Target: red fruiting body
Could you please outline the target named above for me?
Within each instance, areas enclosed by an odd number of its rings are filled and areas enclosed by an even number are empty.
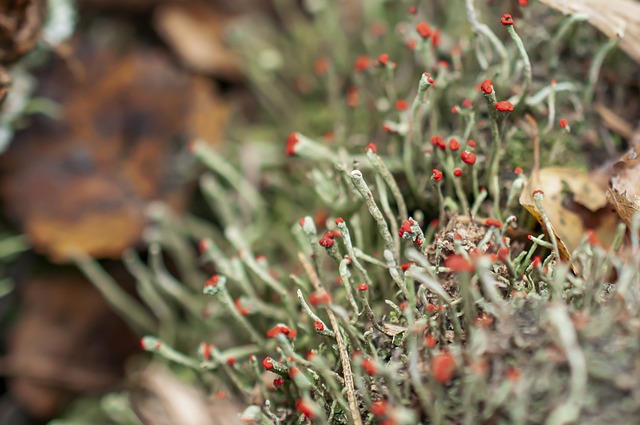
[[[212,286],[214,287],[218,285],[220,277],[219,275],[215,275],[213,276],[205,282],[204,286],[206,287],[210,287]]]
[[[430,37],[432,33],[431,29],[427,23],[425,22],[420,22],[416,27],[416,31],[417,31],[421,38],[426,39]]]
[[[365,148],[365,152],[369,152],[370,151],[374,153],[377,153],[377,146],[373,143],[369,143]]]
[[[389,54],[383,53],[378,56],[378,63],[383,66],[386,66],[388,63],[390,58]]]
[[[412,219],[408,219],[403,221],[399,230],[399,237],[403,237],[405,233],[412,233],[412,231],[411,227],[415,224],[413,220]]]
[[[408,8],[408,13],[412,15],[416,14],[417,12],[417,7],[414,5],[413,5]]]
[[[602,244],[599,238],[593,229],[589,229],[586,231],[587,235],[587,241],[590,245],[594,246]]]
[[[462,161],[469,165],[473,165],[476,161],[476,156],[474,153],[466,151],[461,152],[461,157]]]
[[[240,298],[236,299],[234,303],[235,303],[236,310],[242,315],[245,316],[249,314],[249,310],[242,306],[242,302]]]
[[[406,310],[408,306],[408,302],[406,301],[404,301],[400,303],[399,307],[401,311],[405,311]]]
[[[381,401],[376,401],[372,403],[371,409],[371,413],[375,416],[379,416],[378,417],[387,415],[388,409],[388,403],[384,400],[379,400]]]
[[[324,57],[317,59],[314,65],[314,70],[315,74],[319,76],[323,76],[327,74],[329,69],[330,64],[328,59]]]
[[[447,149],[446,148],[446,144],[441,136],[437,135],[436,135],[431,138],[431,144],[435,147],[437,147],[443,150]]]
[[[283,385],[284,385],[284,381],[283,378],[279,377],[273,380],[273,386],[276,390],[277,389]]]
[[[473,105],[473,101],[467,98],[463,100],[462,105],[465,108],[471,108]]]
[[[458,107],[457,106],[453,106],[451,109],[451,111],[453,114],[457,114],[459,111]]]
[[[346,98],[346,102],[348,107],[352,109],[354,109],[358,108],[359,104],[359,90],[355,87],[350,87],[347,89]]]
[[[441,33],[439,29],[435,29],[434,31],[433,29],[431,40],[432,46],[435,47],[439,46],[441,41]]]
[[[287,156],[291,156],[295,155],[295,153],[296,147],[299,142],[298,133],[294,132],[293,132],[288,135],[286,143],[286,154]]]
[[[460,168],[456,168],[455,170],[454,168],[453,175],[456,177],[461,177],[463,173],[461,169]]]
[[[433,169],[432,172],[432,177],[436,182],[440,182],[443,178],[443,173],[440,171],[436,169]]]
[[[485,223],[488,227],[502,227],[502,223],[500,220],[493,218],[488,218]]]
[[[367,56],[363,55],[364,56],[359,56],[354,63],[354,69],[357,71],[361,72],[365,71],[369,68],[371,63],[371,59]]]
[[[406,100],[400,99],[395,102],[395,109],[399,111],[404,111],[408,109],[408,104]]]
[[[430,73],[426,72],[424,72],[423,75],[427,78],[427,82],[432,85],[435,85],[435,82],[431,76]]]
[[[414,262],[411,262],[407,263],[401,264],[401,268],[403,271],[407,271],[413,264],[415,264]]]
[[[541,265],[542,261],[541,257],[539,256],[535,256],[533,257],[532,266],[534,268],[536,268]]]
[[[510,252],[509,248],[505,247],[503,247],[498,250],[497,254],[500,261],[505,262],[510,258]]]
[[[425,338],[425,344],[427,347],[427,348],[431,349],[435,347],[437,343],[437,339],[431,334],[427,334]]]
[[[502,112],[513,112],[514,108],[513,104],[508,101],[499,101],[494,104],[494,107],[497,111]]]
[[[227,359],[227,364],[230,366],[234,366],[236,362],[236,359],[233,357],[229,357],[231,358]]]
[[[310,303],[315,306],[317,305],[324,304],[330,304],[332,300],[330,295],[327,291],[323,290],[319,291],[317,291],[310,294],[309,299]]]
[[[294,377],[300,374],[300,369],[296,367],[291,367],[289,371],[289,376],[292,378],[296,378]]]
[[[442,352],[435,355],[432,360],[431,365],[433,375],[436,380],[442,384],[449,382],[452,378],[456,368],[456,364],[453,355],[448,352]]]
[[[301,400],[296,401],[296,410],[300,413],[304,415],[307,419],[312,419],[315,415],[315,410],[311,404],[306,401],[301,399]]]
[[[444,262],[444,266],[450,269],[454,272],[473,272],[475,269],[474,265],[471,262],[461,255],[457,254],[451,254],[446,258]]]
[[[341,217],[339,217],[335,219],[336,226],[337,225],[341,223],[344,223],[345,222],[343,218]]]
[[[211,352],[213,348],[213,344],[203,343],[202,346],[202,353],[204,360],[208,361],[211,360]]]
[[[204,239],[199,241],[198,248],[200,253],[205,253],[207,250],[209,246],[208,241]]]
[[[537,194],[544,195],[544,191],[540,189],[536,190],[535,189],[532,193],[532,197],[533,197]]]
[[[521,174],[523,171],[523,169],[522,168],[517,166],[517,167],[514,168],[514,173],[517,175]]]
[[[560,119],[559,122],[559,126],[562,128],[566,128],[568,125],[568,120],[566,119]]]
[[[417,41],[412,39],[408,40],[407,40],[406,44],[407,48],[408,48],[413,51],[417,46]]]
[[[510,26],[514,25],[514,21],[511,15],[509,14],[504,14],[500,21],[503,26]]]
[[[363,360],[361,364],[363,369],[368,375],[372,376],[376,374],[377,374],[378,369],[376,364],[374,360],[370,358],[367,358]]]
[[[486,94],[491,94],[493,91],[493,87],[492,80],[484,80],[481,84],[481,90]]]
[[[325,330],[325,328],[324,324],[320,321],[315,321],[314,323],[314,327],[316,331],[321,331]]]
[[[529,2],[529,0],[518,0],[518,4],[523,7],[524,7],[528,6]]]
[[[475,319],[475,323],[480,327],[482,328],[486,328],[490,326],[493,322],[493,317],[490,315],[484,313],[480,313]]]
[[[275,367],[274,366],[270,357],[266,357],[262,362],[262,365],[265,370],[271,370]]]
[[[358,290],[362,292],[367,291],[369,289],[369,285],[366,283],[360,283],[358,286]]]
[[[327,231],[319,241],[319,244],[325,248],[329,248],[333,247],[335,243],[334,238],[335,237],[332,231]]]
[[[455,151],[457,151],[460,147],[460,143],[457,139],[453,138],[451,138],[449,142],[449,146],[450,150]]]
[[[281,324],[279,324],[267,331],[266,336],[269,338],[274,338],[278,335],[282,334],[287,336],[292,340],[296,337],[297,333],[294,329],[289,328],[285,325]]]
[[[476,142],[473,140],[468,140],[467,145],[470,147],[475,148],[476,146]]]
[[[521,372],[519,368],[515,367],[509,367],[506,372],[506,376],[509,381],[513,383],[515,383],[519,381],[521,377]]]

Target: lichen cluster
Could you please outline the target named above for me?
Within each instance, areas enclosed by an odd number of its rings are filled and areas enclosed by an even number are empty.
[[[347,11],[327,1],[307,1],[303,8],[281,7],[278,28],[261,22],[245,22],[230,37],[247,64],[245,70],[261,109],[259,123],[239,125],[230,135],[240,142],[227,146],[223,154],[197,141],[190,146],[194,156],[207,170],[200,180],[202,192],[216,218],[172,217],[164,208],[153,212],[158,225],[149,232],[150,252],[149,266],[130,252],[125,259],[157,324],[142,341],[144,349],[198,373],[212,395],[223,392],[247,404],[242,420],[260,424],[370,424],[631,423],[640,412],[640,334],[638,265],[617,254],[625,229],[621,225],[616,243],[607,248],[587,234],[569,262],[559,257],[555,239],[550,240],[517,202],[532,168],[533,138],[540,137],[542,161],[582,160],[574,145],[589,129],[595,79],[581,81],[548,56],[595,33],[584,27],[565,40],[567,20],[541,7],[524,7],[508,15],[493,8],[479,13],[468,0],[466,12],[438,1],[421,4],[365,0],[359,24],[346,22]],[[631,229],[631,251],[638,253],[637,229]],[[172,272],[163,265],[163,251],[172,258]],[[538,204],[545,193],[532,195]]]

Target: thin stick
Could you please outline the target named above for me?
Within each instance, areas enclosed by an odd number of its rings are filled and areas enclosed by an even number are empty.
[[[363,425],[362,419],[360,415],[355,395],[355,390],[349,355],[342,335],[340,332],[338,323],[334,313],[331,309],[326,309],[331,325],[335,334],[336,341],[338,348],[343,371],[344,381],[346,392],[348,402],[352,419],[354,425]],[[316,291],[319,291],[324,289],[313,267],[304,254],[299,251],[298,258]]]

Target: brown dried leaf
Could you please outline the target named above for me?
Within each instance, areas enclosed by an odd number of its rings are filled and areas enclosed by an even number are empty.
[[[534,203],[532,195],[534,191],[540,190],[544,191],[543,207],[548,217],[557,240],[561,258],[568,260],[572,259],[570,253],[576,248],[587,230],[592,229],[600,239],[604,246],[609,246],[615,235],[618,221],[616,215],[612,213],[608,205],[605,192],[587,173],[567,167],[547,167],[533,173],[521,195],[520,202],[539,222],[542,226],[546,230],[541,214]]]
[[[47,5],[45,0],[4,0],[0,2],[0,62],[5,63],[13,61],[26,53],[34,47],[40,38],[47,11]]]
[[[624,35],[620,41],[620,47],[625,51],[634,59],[640,62],[640,3],[630,0],[541,0],[541,2],[565,14],[585,14],[589,22],[598,29],[609,37],[613,38],[619,35]]]
[[[118,383],[123,373],[124,359],[138,348],[136,339],[125,324],[114,314],[101,295],[90,282],[78,274],[59,273],[51,277],[51,271],[46,278],[39,278],[24,282],[20,286],[23,290],[23,307],[8,339],[8,355],[0,360],[0,374],[9,377],[10,392],[31,414],[41,419],[51,418],[71,401],[74,394],[92,392],[105,391]]]
[[[614,173],[610,182],[610,187],[607,193],[608,200],[613,204],[621,219],[630,227],[634,214],[640,212],[640,146],[636,146],[636,149],[630,151],[621,158],[614,166]]]
[[[224,44],[223,38],[226,26],[233,19],[205,3],[199,2],[197,3],[166,4],[157,9],[154,16],[154,24],[158,32],[186,65],[197,72],[205,73],[225,80],[238,81],[242,76],[237,59],[231,49]]]
[[[63,104],[64,110],[60,121],[38,115],[26,131],[19,132],[11,146],[2,159],[4,175],[0,188],[10,216],[24,227],[25,232],[38,251],[49,254],[55,261],[66,261],[78,251],[96,257],[119,257],[124,249],[133,245],[139,240],[146,222],[145,209],[153,201],[161,199],[180,210],[188,198],[187,181],[177,175],[181,157],[175,153],[183,147],[186,140],[198,136],[217,144],[222,133],[229,109],[213,96],[210,84],[194,79],[175,67],[165,55],[151,48],[133,47],[122,52],[83,43],[78,49],[78,62],[83,68],[85,78],[77,80],[61,60],[56,62],[42,79],[40,95]]]

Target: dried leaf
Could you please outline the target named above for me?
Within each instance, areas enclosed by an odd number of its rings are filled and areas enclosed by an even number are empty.
[[[636,148],[630,151],[623,156],[620,161],[614,164],[614,173],[610,182],[610,187],[607,193],[608,198],[615,208],[621,219],[630,227],[633,216],[640,211],[640,146],[636,146]]]
[[[5,63],[13,61],[26,53],[34,47],[39,40],[42,32],[42,28],[45,20],[47,5],[45,0],[18,0],[14,1],[0,1],[0,62]]]
[[[228,108],[214,96],[208,83],[196,80],[174,66],[164,54],[151,48],[133,47],[121,52],[94,45],[84,44],[78,47],[78,62],[84,70],[85,79],[77,80],[60,60],[42,78],[40,94],[62,104],[64,108],[60,120],[38,115],[26,130],[19,133],[1,161],[5,175],[0,188],[7,205],[9,215],[20,224],[37,250],[48,254],[56,261],[66,261],[78,251],[96,257],[119,257],[123,250],[139,241],[146,222],[145,209],[153,201],[162,200],[180,210],[188,198],[187,179],[179,177],[180,161],[188,160],[187,156],[175,155],[188,139],[198,136],[215,143],[219,142],[228,114]]]
[[[123,375],[123,366],[125,358],[138,349],[137,341],[128,328],[112,311],[95,287],[80,274],[60,273],[52,275],[50,271],[45,278],[38,278],[23,282],[20,286],[23,292],[23,307],[8,339],[8,354],[0,360],[0,374],[8,377],[11,394],[33,415],[41,419],[50,419],[68,404],[76,393],[105,391],[118,383]]]
[[[223,37],[227,24],[233,19],[229,16],[224,14],[205,3],[181,3],[179,4],[166,4],[157,9],[154,16],[154,23],[157,31],[186,65],[195,71],[208,74],[225,80],[238,81],[242,76],[237,59],[230,48],[225,45]]]
[[[636,60],[640,62],[640,3],[630,0],[541,0],[541,2],[565,14],[585,14],[589,22],[610,38],[621,35],[620,47]]]
[[[539,222],[546,231],[541,214],[534,202],[532,194],[537,190],[542,190],[544,194],[542,205],[548,217],[557,240],[561,258],[568,260],[572,259],[570,253],[577,247],[587,230],[592,229],[602,242],[604,246],[608,246],[614,238],[618,221],[608,206],[605,192],[587,173],[567,167],[547,167],[533,173],[520,198],[520,202]]]

